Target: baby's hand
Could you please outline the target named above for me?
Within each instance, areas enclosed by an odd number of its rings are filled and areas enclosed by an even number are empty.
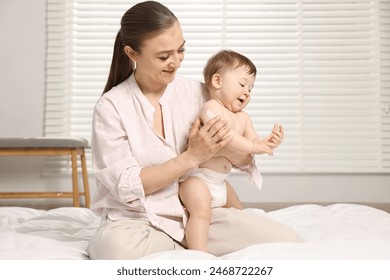
[[[275,124],[272,131],[270,139],[270,141],[276,145],[275,147],[279,146],[282,142],[284,137],[284,130],[282,126],[283,125]]]
[[[263,139],[259,138],[253,140],[253,144],[252,153],[255,154],[263,154],[265,153],[271,155],[269,156],[273,156],[273,152],[272,150],[277,146],[269,140],[271,136],[269,136]]]

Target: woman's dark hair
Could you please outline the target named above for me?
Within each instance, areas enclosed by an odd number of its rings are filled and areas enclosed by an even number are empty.
[[[116,37],[114,47],[112,60],[108,79],[103,94],[110,90],[113,87],[119,84],[128,78],[134,72],[134,65],[133,63],[124,52],[124,47],[127,46],[131,47],[135,52],[141,52],[142,45],[145,40],[154,36],[171,27],[178,21],[175,15],[166,7],[160,3],[153,1],[147,1],[136,4],[132,7],[122,16],[121,23],[121,27]]]

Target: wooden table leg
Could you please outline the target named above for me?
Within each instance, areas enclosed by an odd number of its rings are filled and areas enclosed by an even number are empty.
[[[87,170],[85,153],[83,149],[81,156],[80,156],[82,167],[82,171],[84,190],[84,194],[85,198],[86,208],[90,208],[90,193],[88,179]]]
[[[77,150],[75,149],[74,148],[71,152],[72,173],[72,179],[73,197],[73,206],[76,207],[80,207],[79,190],[78,182],[77,165]]]

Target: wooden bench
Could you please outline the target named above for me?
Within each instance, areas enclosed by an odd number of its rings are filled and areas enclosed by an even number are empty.
[[[83,138],[57,138],[39,137],[37,138],[0,138],[0,156],[70,156],[72,169],[72,192],[0,192],[0,199],[3,198],[73,198],[73,207],[80,207],[80,196],[84,196],[85,200],[85,207],[90,208],[90,195],[86,162],[85,153],[85,149],[90,147],[87,140]],[[83,185],[83,191],[79,190],[77,163],[77,156],[80,156]]]

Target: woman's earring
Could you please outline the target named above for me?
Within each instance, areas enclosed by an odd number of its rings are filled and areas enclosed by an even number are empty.
[[[134,69],[136,68],[136,62],[132,57],[131,59],[132,56],[130,51],[128,52],[126,52],[126,54],[131,61],[132,64]]]

